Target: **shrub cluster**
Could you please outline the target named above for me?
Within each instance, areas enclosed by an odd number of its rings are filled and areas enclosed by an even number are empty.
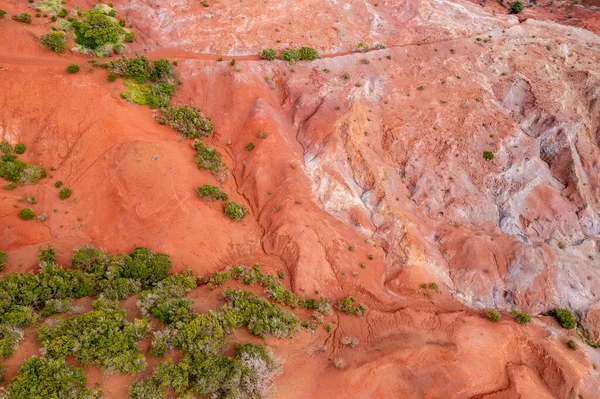
[[[276,50],[269,48],[262,50],[261,54],[261,58],[264,60],[268,60],[270,61],[275,59],[277,55],[277,54]]]
[[[121,97],[131,102],[141,105],[149,105],[152,109],[166,107],[170,104],[171,99],[174,94],[175,90],[174,86],[166,83],[155,83],[147,85],[141,85],[131,81],[125,81],[125,86],[129,89],[125,92],[121,93]]]
[[[311,61],[315,60],[319,58],[319,54],[316,49],[309,47],[301,47],[300,49],[296,49],[292,48],[285,50],[282,55],[282,59],[287,61],[293,64],[298,61],[303,60]]]
[[[229,218],[233,220],[237,221],[241,220],[246,217],[249,213],[248,209],[243,205],[237,203],[233,201],[228,201],[224,206],[224,214]]]
[[[220,189],[219,187],[211,185],[205,184],[206,185],[199,186],[196,190],[198,196],[202,199],[211,201],[216,200],[227,200],[228,198],[227,194]]]
[[[201,110],[195,108],[188,105],[181,106],[163,109],[161,113],[156,118],[159,123],[168,125],[187,138],[191,138],[206,137],[213,133],[214,127],[210,119],[211,118],[205,118]]]
[[[359,317],[363,316],[367,309],[361,304],[357,304],[355,298],[351,297],[346,297],[336,303],[335,306],[336,310],[345,312],[347,314],[351,315],[355,315]]]
[[[523,325],[527,324],[531,321],[531,317],[528,313],[522,312],[516,311],[518,310],[513,310],[511,313],[513,317],[519,324]]]
[[[32,18],[30,14],[26,13],[21,13],[13,16],[12,19],[18,22],[26,23],[30,24],[32,22]]]
[[[123,51],[124,47],[123,42],[132,42],[134,37],[133,33],[121,26],[118,21],[114,18],[117,13],[115,9],[106,5],[98,4],[92,9],[82,14],[82,19],[70,19],[71,25],[77,45],[73,50],[87,53],[92,52],[101,57],[112,54],[114,52],[119,53]]]
[[[8,389],[9,398],[58,398],[81,399],[92,399],[101,397],[100,393],[86,388],[86,379],[82,368],[68,366],[64,360],[45,359],[34,356],[26,360],[20,368],[17,375],[12,379]]]
[[[573,315],[569,309],[554,308],[552,312],[558,322],[563,328],[568,329],[574,329],[577,325]]]
[[[139,84],[143,84],[149,81],[157,83],[164,83],[173,85],[177,83],[177,73],[172,63],[166,59],[161,59],[153,62],[144,56],[137,56],[133,58],[128,58],[123,56],[121,59],[113,60],[106,64],[93,63],[94,66],[105,67],[111,72],[128,80],[132,80]]]
[[[33,164],[27,164],[24,162],[19,160],[16,155],[9,152],[7,152],[0,157],[0,175],[3,179],[15,182],[23,185],[26,184],[36,184],[40,178],[46,177],[46,171],[42,168]]]
[[[204,170],[208,170],[216,176],[220,178],[227,174],[227,168],[223,161],[223,157],[222,154],[212,147],[206,146],[199,140],[194,140],[193,147],[197,152],[195,158],[195,162],[199,169]]]
[[[46,48],[53,51],[58,53],[62,53],[67,47],[66,42],[66,37],[63,31],[54,31],[44,35],[40,36],[40,43]]]

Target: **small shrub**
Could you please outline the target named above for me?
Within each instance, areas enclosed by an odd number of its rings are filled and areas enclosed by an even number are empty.
[[[252,151],[255,147],[255,145],[251,142],[249,143],[244,147],[249,151]]]
[[[25,153],[26,149],[26,145],[20,142],[15,145],[14,150],[16,154],[21,154]]]
[[[438,285],[434,282],[433,282],[429,284],[429,288],[432,289],[436,290],[438,289]]]
[[[79,72],[80,68],[79,65],[75,64],[70,64],[72,65],[67,66],[66,71],[69,73],[73,74]]]
[[[284,51],[282,55],[282,59],[289,62],[290,64],[294,64],[296,62],[301,59],[300,50],[291,48]]]
[[[111,73],[108,74],[107,79],[109,82],[113,82],[116,81],[117,77],[117,75],[111,72]]]
[[[216,186],[206,184],[197,188],[196,192],[198,196],[202,199],[209,200],[227,200],[228,198],[227,194],[220,189]]]
[[[63,184],[63,182],[59,180],[60,181],[56,181],[54,185],[56,188],[60,188]]]
[[[18,22],[26,23],[30,24],[32,22],[32,18],[30,14],[26,13],[21,13],[13,16],[12,19]]]
[[[4,186],[4,190],[10,191],[16,189],[17,187],[17,185],[15,183],[11,182],[12,183],[8,183]]]
[[[187,138],[192,138],[205,137],[209,135],[214,131],[214,127],[210,119],[211,118],[205,118],[201,110],[195,108],[185,104],[184,106],[174,107],[162,110],[162,113],[155,118],[159,123],[168,125]]]
[[[29,220],[34,218],[35,216],[35,214],[33,210],[29,208],[23,208],[19,213],[20,218],[23,220]]]
[[[237,221],[241,220],[249,214],[248,209],[244,206],[233,201],[229,201],[224,207],[224,212],[226,216],[233,220]]]
[[[203,170],[207,170],[211,172],[218,177],[219,177],[226,173],[227,169],[223,161],[222,154],[215,149],[211,147],[205,146],[201,141],[197,140],[193,143],[193,148],[197,150],[197,153],[195,158],[195,162],[199,169]]]
[[[8,154],[12,152],[13,150],[12,146],[9,142],[5,141],[1,141],[3,142],[0,142],[0,152],[1,150],[4,154]]]
[[[490,151],[485,151],[483,154],[483,158],[487,160],[493,160],[494,158],[494,153]]]
[[[362,42],[357,45],[357,48],[359,51],[366,52],[369,50],[369,45],[366,43]]]
[[[520,312],[514,309],[511,313],[513,317],[519,324],[523,325],[527,324],[531,321],[531,317],[528,313]]]
[[[0,18],[5,17],[3,16],[7,15],[7,12],[4,10],[0,9]]]
[[[567,345],[571,350],[576,350],[577,348],[577,344],[572,340],[568,340]]]
[[[62,200],[64,200],[70,197],[72,193],[72,190],[69,188],[64,188],[60,190],[59,194],[59,198]]]
[[[566,309],[556,308],[552,312],[558,322],[563,328],[567,329],[571,329],[575,328],[577,324],[570,310]]]
[[[492,310],[488,310],[485,314],[488,319],[495,322],[499,321],[501,317],[500,314]]]
[[[261,57],[263,60],[267,60],[271,61],[275,59],[277,55],[277,54],[276,50],[269,48],[262,50],[261,55]]]
[[[50,32],[40,37],[40,42],[44,47],[57,53],[61,53],[67,48],[65,33],[59,30],[59,31]]]
[[[517,14],[521,12],[523,10],[524,6],[523,2],[519,0],[516,0],[510,3],[510,12],[513,14]]]
[[[338,311],[342,311],[350,315],[355,315],[359,317],[362,317],[366,311],[366,308],[361,304],[357,304],[355,298],[351,297],[346,297],[336,303],[335,307]]]
[[[66,17],[68,12],[65,8],[60,8],[62,9],[58,12],[57,17],[62,18]]]
[[[266,139],[267,137],[267,132],[263,131],[261,131],[258,133],[258,137],[262,139]]]
[[[319,58],[319,54],[316,49],[309,47],[301,47],[299,51],[301,61],[302,60],[312,61]]]

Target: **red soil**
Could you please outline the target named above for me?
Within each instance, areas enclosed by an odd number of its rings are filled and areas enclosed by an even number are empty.
[[[370,308],[364,319],[336,314],[332,332],[301,333],[292,340],[267,339],[274,352],[284,360],[284,373],[275,381],[275,398],[495,398],[596,397],[598,390],[598,351],[580,342],[578,351],[567,349],[566,340],[579,338],[548,317],[536,317],[531,325],[521,327],[505,313],[499,324],[486,320],[481,311],[492,308],[507,312],[515,308],[539,314],[558,306],[572,308],[592,340],[600,338],[600,324],[595,296],[600,292],[598,195],[600,46],[598,13],[588,7],[558,4],[527,7],[519,16],[508,15],[501,3],[474,4],[462,1],[357,2],[281,2],[274,4],[225,0],[203,8],[199,2],[163,3],[139,1],[114,2],[140,39],[128,49],[177,60],[182,84],[173,103],[195,105],[213,120],[217,131],[207,142],[224,152],[231,175],[221,186],[231,199],[249,206],[251,215],[239,223],[224,218],[220,204],[199,202],[194,189],[201,184],[220,184],[213,176],[195,168],[190,141],[180,141],[174,131],[153,121],[152,110],[122,100],[123,82],[107,83],[105,70],[86,70],[87,58],[67,52],[59,56],[40,47],[37,37],[49,29],[42,17],[27,25],[0,18],[0,139],[28,144],[23,159],[56,169],[38,184],[0,192],[0,248],[10,253],[6,272],[34,270],[38,245],[53,244],[61,262],[68,264],[74,246],[90,242],[109,251],[128,251],[142,245],[170,255],[177,271],[191,268],[198,276],[231,265],[259,263],[268,270],[283,269],[293,291],[307,296],[318,292],[336,299],[351,294]],[[290,66],[281,61],[259,61],[257,55],[263,47],[283,48],[310,44],[324,54],[323,60]],[[123,398],[132,376],[103,376],[98,370],[88,369],[90,387],[99,381],[107,398]],[[28,333],[13,357],[7,361],[9,379],[23,359],[37,353],[35,334]],[[45,222],[19,220],[22,195],[37,195],[36,213],[49,216]],[[219,304],[217,293],[193,292],[199,311]],[[12,14],[28,10],[20,0],[0,0],[0,7]],[[385,43],[387,49],[361,53],[355,51],[360,41]],[[56,179],[74,191],[68,200],[59,200]],[[68,75],[64,67],[73,62],[83,66],[78,74]],[[360,343],[352,349],[340,343],[343,337],[355,337]],[[494,161],[484,160],[483,151],[494,151]],[[233,340],[248,340],[250,335],[239,331]],[[439,291],[419,287],[436,281]],[[235,57],[239,71],[224,61]],[[269,133],[266,139],[257,138],[259,130]],[[257,147],[251,152],[244,148],[251,141]]]

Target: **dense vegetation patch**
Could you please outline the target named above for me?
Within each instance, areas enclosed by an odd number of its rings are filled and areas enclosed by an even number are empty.
[[[115,17],[117,13],[116,9],[106,5],[98,4],[92,9],[82,14],[82,19],[71,19],[70,21],[77,45],[73,49],[73,51],[80,52],[87,54],[94,54],[99,57],[109,56],[115,53],[119,53],[123,51],[125,47],[122,42],[131,42],[135,39],[133,33],[121,26]]]
[[[291,48],[284,51],[282,55],[282,59],[288,61],[291,65],[298,61],[302,60],[311,61],[315,60],[319,58],[319,54],[317,50],[313,48],[309,47],[302,47],[299,49]]]
[[[160,59],[153,62],[144,56],[137,56],[133,58],[128,58],[123,56],[121,59],[113,60],[106,64],[95,64],[96,66],[105,67],[111,72],[128,80],[132,80],[139,84],[143,84],[149,81],[159,83],[165,83],[173,85],[177,83],[177,73],[172,63],[166,59]]]
[[[84,399],[91,399],[101,397],[100,393],[85,388],[86,380],[83,369],[76,367],[67,366],[64,360],[58,360],[39,358],[34,356],[24,362],[20,368],[16,377],[12,379],[8,389],[9,397],[14,399],[45,398]]]
[[[40,43],[46,48],[53,51],[58,53],[62,53],[67,47],[66,42],[66,37],[63,31],[56,31],[54,32],[50,32],[40,37]]]
[[[552,313],[555,317],[561,326],[566,329],[574,329],[577,325],[573,315],[569,309],[554,308]]]
[[[63,15],[64,8],[63,9],[61,0],[42,0],[34,4],[34,8],[36,11],[51,15]]]
[[[197,152],[195,158],[195,162],[199,169],[204,170],[208,170],[216,176],[220,178],[227,174],[227,168],[223,160],[222,154],[213,148],[205,145],[199,140],[194,140],[193,147]]]
[[[277,54],[276,50],[269,48],[262,50],[261,54],[261,58],[264,60],[268,60],[270,61],[275,59],[277,55]]]
[[[12,19],[18,22],[26,23],[30,24],[32,22],[32,18],[30,14],[26,13],[21,13],[13,16]]]
[[[192,138],[205,137],[213,133],[214,127],[210,119],[211,118],[205,118],[201,110],[195,108],[187,105],[164,109],[156,118],[159,123],[168,125],[187,138]]]
[[[227,200],[228,198],[227,194],[220,189],[219,187],[211,185],[205,184],[206,185],[199,186],[196,191],[198,196],[202,199],[213,201],[214,200]]]
[[[172,96],[174,95],[175,89],[172,85],[164,83],[155,83],[147,85],[141,85],[131,81],[125,81],[125,86],[129,89],[125,92],[121,93],[121,97],[131,102],[141,105],[148,105],[152,108],[158,108],[167,107],[170,103]]]
[[[237,221],[241,220],[249,214],[248,209],[243,205],[237,203],[233,201],[228,201],[224,206],[224,214],[229,218],[233,220]]]
[[[0,150],[5,152],[0,158],[0,177],[6,180],[15,182],[22,185],[38,183],[39,179],[46,177],[46,171],[38,165],[28,164],[18,159],[17,155],[11,153],[12,149],[9,143],[3,142],[0,146]]]

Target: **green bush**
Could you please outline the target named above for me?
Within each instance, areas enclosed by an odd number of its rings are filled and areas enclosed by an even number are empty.
[[[25,361],[19,370],[16,376],[11,380],[7,390],[10,398],[17,399],[40,398],[88,399],[98,397],[96,392],[86,388],[86,380],[83,368],[71,367],[66,364],[64,360],[57,360],[41,358],[34,356]]]
[[[59,194],[59,198],[62,200],[68,199],[72,194],[72,190],[69,188],[64,188],[60,190]]]
[[[568,340],[567,345],[571,350],[576,350],[577,348],[577,344],[572,340]]]
[[[241,220],[249,214],[248,209],[244,206],[233,201],[230,201],[225,204],[224,208],[224,212],[226,216],[233,220],[237,221]]]
[[[0,142],[0,151],[1,151],[5,154],[7,154],[13,151],[12,145],[8,142],[7,141],[4,141]]]
[[[62,18],[66,17],[68,12],[65,8],[60,8],[62,9],[58,12],[57,17]]]
[[[34,4],[34,9],[37,11],[53,15],[58,15],[62,9],[62,5],[61,0],[42,0]]]
[[[357,45],[357,48],[359,51],[366,52],[369,50],[369,45],[366,43],[362,42]]]
[[[4,268],[6,264],[8,257],[7,253],[4,251],[0,251],[0,270],[1,272]]]
[[[338,311],[342,311],[350,315],[355,315],[359,317],[362,317],[366,311],[366,308],[361,304],[357,304],[355,298],[351,297],[346,297],[336,303],[335,307]]]
[[[11,182],[12,183],[8,183],[4,186],[4,190],[10,191],[16,189],[17,187],[17,185],[15,183]]]
[[[561,326],[566,329],[571,329],[576,328],[577,324],[570,310],[566,309],[556,308],[553,310],[553,314]]]
[[[261,55],[262,59],[264,60],[268,60],[270,61],[275,59],[277,55],[277,54],[276,50],[269,48],[262,50]]]
[[[245,147],[248,151],[252,151],[255,147],[255,145],[254,144],[250,142],[251,143],[248,143]]]
[[[59,180],[60,181],[56,181],[54,185],[57,188],[59,188],[63,186],[63,182]]]
[[[207,170],[213,173],[214,175],[219,176],[226,173],[227,169],[223,161],[222,154],[215,149],[211,147],[205,146],[200,140],[195,140],[193,144],[193,148],[196,149],[197,153],[195,157],[195,162],[199,169],[203,170]]]
[[[16,155],[5,153],[0,159],[0,177],[1,177],[7,180],[16,182],[20,184],[34,184],[38,182],[40,178],[46,177],[46,173],[44,169],[36,165],[31,164],[27,164],[17,159]]]
[[[319,55],[316,49],[309,47],[301,47],[299,51],[301,61],[302,60],[311,61],[315,60],[319,58]]]
[[[52,264],[56,263],[56,254],[54,248],[50,245],[46,247],[41,246],[38,250],[38,263],[41,267],[45,264]]]
[[[57,53],[61,53],[67,48],[65,33],[61,31],[54,31],[44,35],[40,36],[40,42],[44,47]]]
[[[122,267],[120,274],[121,277],[128,278],[140,281],[144,289],[149,288],[159,281],[166,277],[172,265],[169,256],[162,254],[157,254],[150,249],[142,247],[137,247],[126,259]]]
[[[174,93],[174,88],[172,85],[164,83],[155,83],[148,85],[143,85],[137,84],[132,81],[125,81],[125,86],[129,89],[125,92],[121,93],[121,97],[131,102],[141,105],[148,105],[152,108],[160,108],[168,106]]]
[[[492,310],[489,310],[485,313],[488,319],[495,322],[499,321],[501,317],[500,314]]]
[[[15,153],[20,155],[21,154],[25,153],[26,149],[26,145],[20,142],[16,144],[14,148]]]
[[[490,151],[485,151],[483,154],[483,158],[487,160],[493,160],[494,158],[494,153]]]
[[[228,198],[227,194],[220,189],[216,186],[205,184],[206,185],[199,186],[196,191],[198,196],[202,199],[209,200],[227,200]]]
[[[79,66],[75,64],[70,64],[72,65],[67,66],[66,71],[69,73],[73,74],[79,72],[80,68]]]
[[[528,313],[520,312],[514,309],[511,313],[513,317],[519,324],[523,325],[527,324],[531,321],[531,317]]]
[[[107,75],[107,79],[109,82],[113,82],[116,81],[117,77],[117,75],[116,74],[111,72]]]
[[[32,18],[30,14],[26,13],[21,13],[13,16],[12,19],[18,22],[26,23],[30,24],[32,22]]]
[[[34,218],[35,216],[35,214],[32,209],[28,208],[23,208],[19,213],[20,218],[23,220],[29,220]]]
[[[86,12],[83,19],[79,20],[75,19],[71,20],[76,43],[86,48],[93,49],[106,44],[115,44],[119,43],[124,39],[126,35],[124,30],[112,16],[108,15],[101,11],[92,9]]]
[[[137,341],[141,340],[149,331],[149,323],[144,320],[136,320],[128,323],[124,310],[98,310],[84,314],[73,316],[53,325],[45,325],[39,328],[38,333],[39,342],[44,349],[46,357],[52,359],[63,359],[71,355],[84,365],[96,365],[105,370],[114,370],[121,373],[136,373],[144,369],[146,365],[143,357],[139,352]]]
[[[510,12],[513,14],[517,14],[521,12],[523,10],[524,6],[523,2],[519,0],[516,0],[510,3]]]
[[[0,18],[5,17],[3,16],[7,15],[7,12],[4,10],[0,9]]]
[[[299,60],[301,59],[300,53],[301,52],[297,49],[290,48],[290,49],[285,50],[282,55],[282,59],[289,62],[289,63],[293,64]]]
[[[201,110],[195,108],[188,105],[181,106],[163,109],[160,115],[156,118],[159,123],[168,125],[187,138],[192,138],[205,137],[209,135],[214,131],[214,127],[210,119],[211,118],[205,118]]]

